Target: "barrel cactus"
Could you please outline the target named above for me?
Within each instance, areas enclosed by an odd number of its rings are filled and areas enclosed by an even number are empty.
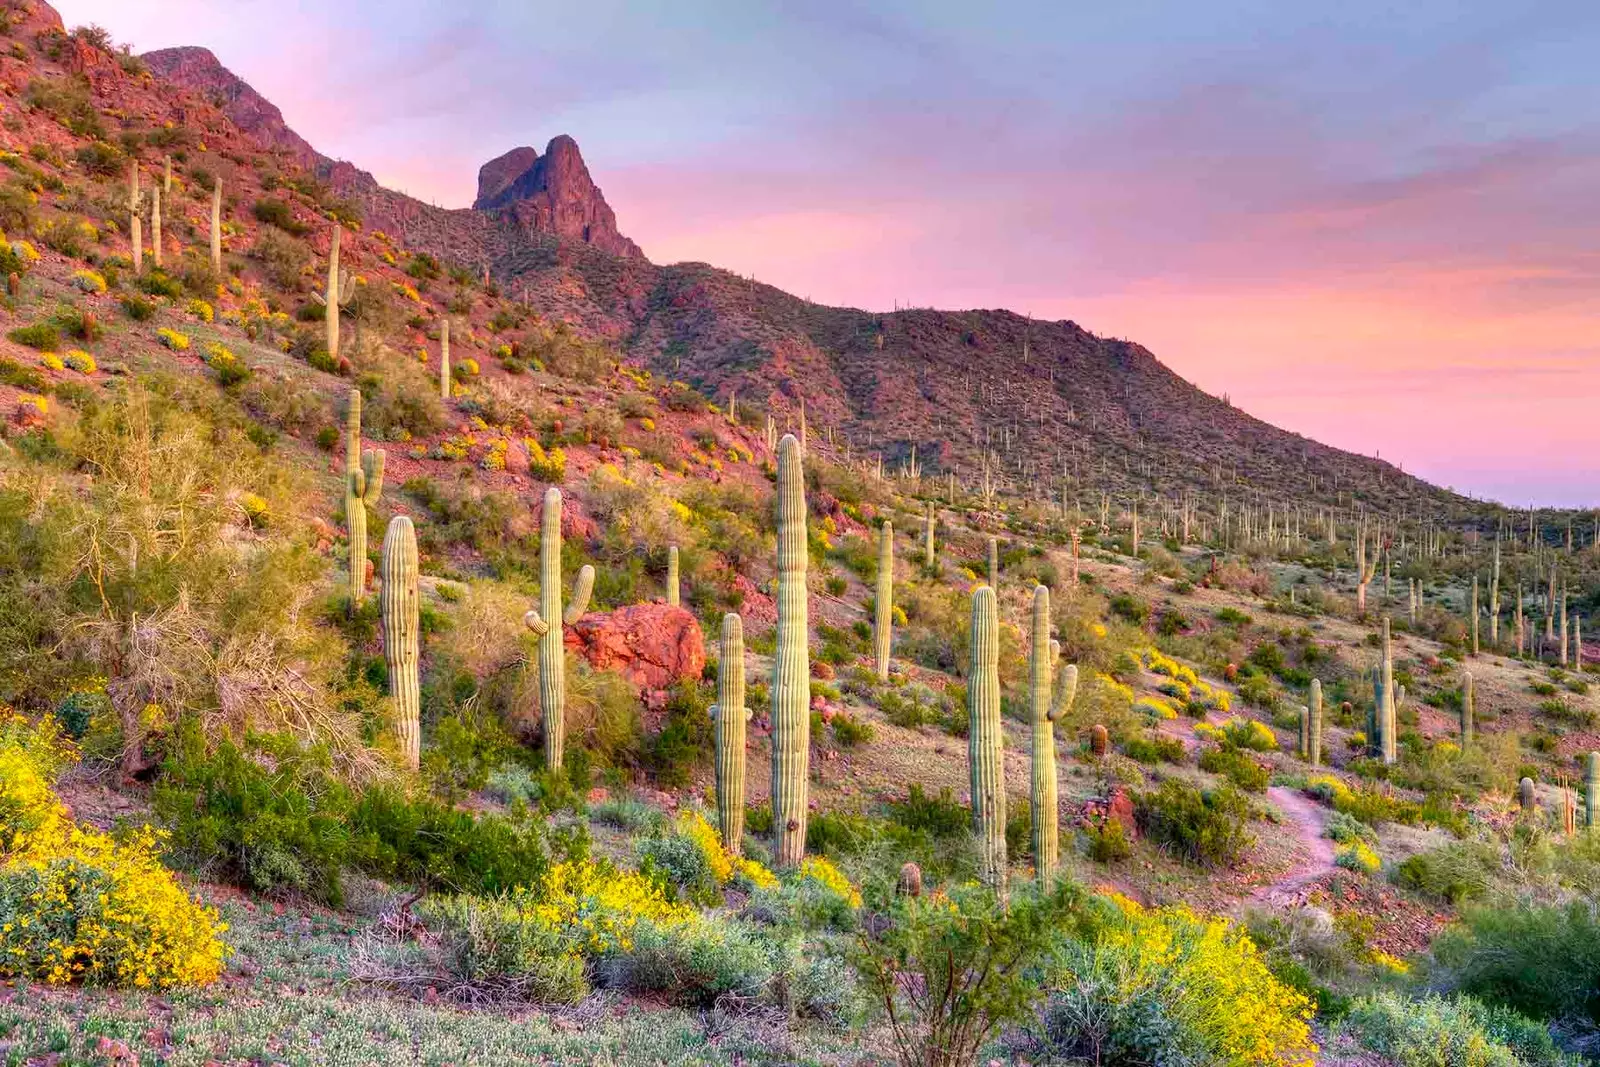
[[[984,882],[998,892],[1004,892],[1007,872],[1006,838],[1006,800],[1002,752],[1001,699],[998,666],[999,640],[997,600],[993,589],[982,585],[973,592],[971,622],[971,651],[968,681],[970,792],[973,826],[981,850],[981,875]]]
[[[892,645],[893,609],[894,549],[892,523],[885,519],[880,528],[877,577],[876,582],[874,633],[877,675],[880,681],[888,680]]]
[[[367,507],[375,507],[382,494],[386,453],[382,450],[361,450],[362,395],[358,389],[351,388],[347,413],[345,499],[346,522],[349,532],[349,575],[348,588],[352,615],[359,607],[365,593],[368,536]]]
[[[897,896],[917,898],[921,896],[923,887],[923,877],[920,867],[914,862],[907,862],[902,866],[897,879],[896,892]]]
[[[709,709],[714,728],[716,796],[720,830],[726,850],[736,855],[741,852],[745,809],[746,725],[752,714],[745,704],[745,659],[741,616],[728,612],[722,619],[718,671],[718,702]]]
[[[680,606],[679,573],[679,550],[677,545],[670,545],[668,549],[667,575],[666,582],[666,602],[672,606]]]
[[[1519,783],[1519,802],[1522,813],[1526,815],[1533,813],[1536,802],[1534,782],[1531,778],[1524,776]]]
[[[1076,694],[1078,668],[1070,664],[1057,665],[1060,655],[1060,645],[1050,638],[1051,613],[1049,588],[1041,584],[1034,589],[1030,659],[1031,781],[1030,797],[1035,869],[1041,885],[1049,885],[1057,868],[1059,835],[1058,790],[1054,725],[1070,707]]]
[[[805,854],[810,728],[810,686],[807,572],[808,565],[802,443],[793,434],[785,434],[778,447],[776,507],[777,529],[777,631],[771,690],[771,783],[775,863],[782,867],[797,867]]]
[[[571,604],[563,613],[560,570],[562,546],[561,521],[562,497],[559,489],[552,487],[546,490],[543,500],[540,553],[541,565],[539,607],[524,614],[524,623],[538,638],[539,679],[544,736],[546,767],[553,771],[562,769],[564,753],[565,652],[563,638],[564,624],[574,623],[586,612],[594,581],[594,567],[586,565],[579,571]]]
[[[394,516],[389,523],[382,547],[380,607],[384,652],[388,670],[390,692],[395,704],[397,733],[402,756],[409,769],[418,770],[420,760],[419,607],[417,547],[413,524],[407,516]]]
[[[1093,757],[1102,759],[1109,753],[1109,732],[1103,724],[1094,724],[1090,731],[1090,750]]]

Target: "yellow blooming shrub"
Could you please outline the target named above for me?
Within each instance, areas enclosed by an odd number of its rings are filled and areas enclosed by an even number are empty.
[[[66,366],[80,373],[91,374],[96,371],[97,365],[92,355],[82,350],[72,349],[66,355],[63,361]]]
[[[189,348],[190,342],[188,336],[170,328],[162,327],[157,330],[157,336],[165,346],[174,351],[185,351]]]
[[[44,352],[39,356],[39,363],[48,370],[57,371],[65,370],[65,364],[61,357],[54,353]]]
[[[107,284],[103,276],[93,270],[81,269],[74,272],[72,276],[72,282],[74,286],[85,293],[94,294],[101,294],[107,291]]]
[[[778,879],[772,872],[758,862],[729,852],[723,845],[720,834],[700,813],[690,811],[679,816],[677,831],[691,840],[703,856],[719,887],[738,880],[753,888],[772,888],[778,886]]]
[[[203,322],[210,323],[214,321],[215,313],[213,306],[206,301],[197,298],[189,300],[186,307],[187,313]]]
[[[862,897],[858,889],[851,883],[847,877],[822,856],[809,856],[803,857],[799,870],[799,877],[829,891],[844,900],[853,908],[859,908],[862,903]]]
[[[1381,869],[1381,860],[1371,847],[1366,842],[1359,840],[1354,840],[1337,847],[1335,855],[1335,863],[1341,867],[1366,873],[1375,873]]]
[[[61,985],[76,982],[150,988],[209,983],[220,976],[227,948],[220,938],[225,929],[214,911],[190,899],[159,860],[160,836],[147,828],[120,842],[103,833],[74,826],[50,785],[63,764],[76,756],[52,725],[32,725],[8,712],[0,726],[0,976]]]

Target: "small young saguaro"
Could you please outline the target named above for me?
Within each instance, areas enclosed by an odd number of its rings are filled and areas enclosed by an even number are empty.
[[[1600,833],[1600,751],[1592,751],[1587,754],[1585,761],[1585,796],[1586,826],[1591,834]]]
[[[745,806],[746,731],[752,713],[745,705],[745,663],[742,621],[737,613],[728,613],[722,617],[718,669],[718,702],[709,709],[714,729],[716,795],[719,825],[724,845],[731,854],[741,854]]]
[[[1470,745],[1473,739],[1475,723],[1475,695],[1474,680],[1471,672],[1463,674],[1462,697],[1459,724],[1459,733],[1460,747],[1464,750]]]
[[[889,674],[892,644],[893,618],[894,560],[893,528],[890,521],[885,520],[880,527],[878,560],[878,571],[876,580],[874,632],[877,677],[882,681],[887,681]]]
[[[450,322],[448,318],[444,318],[441,322],[440,330],[441,346],[440,371],[440,387],[441,399],[448,401],[451,397],[452,390],[450,354]]]
[[[572,602],[563,613],[561,583],[561,525],[562,497],[559,489],[551,486],[544,495],[541,522],[539,607],[524,614],[524,623],[538,638],[539,679],[546,765],[548,770],[559,770],[563,767],[565,728],[564,714],[565,674],[564,624],[576,622],[586,612],[596,573],[591,565],[583,565],[577,577]]]
[[[1001,699],[998,666],[999,639],[997,602],[993,588],[980,585],[972,595],[969,675],[968,684],[970,792],[974,834],[978,837],[981,854],[981,878],[987,886],[1003,894],[1007,875],[1006,824],[1006,799],[1002,750]]]
[[[807,521],[801,441],[787,433],[778,444],[776,508],[777,530],[777,630],[771,690],[771,786],[773,813],[773,856],[778,867],[798,867],[805,853],[810,732],[810,684],[807,579],[808,557],[806,527]]]
[[[1313,767],[1320,766],[1322,760],[1323,704],[1323,694],[1320,679],[1313,678],[1310,684],[1309,700],[1310,740],[1308,760]]]
[[[996,537],[989,537],[987,541],[988,573],[988,584],[991,589],[998,590],[999,560],[998,543]]]
[[[413,524],[407,516],[399,515],[390,520],[382,547],[380,605],[384,653],[388,670],[390,694],[395,704],[397,733],[402,756],[407,767],[415,772],[420,765],[419,604],[417,548]]]
[[[221,228],[222,182],[220,176],[215,178],[213,184],[210,223],[210,255],[213,270],[220,275],[222,268],[222,237]]]
[[[671,606],[680,606],[680,590],[679,586],[680,572],[679,549],[676,544],[668,546],[668,552],[666,586],[666,603]]]
[[[358,609],[365,594],[368,538],[367,507],[376,505],[382,494],[386,456],[385,450],[361,450],[362,397],[359,389],[351,388],[347,413],[345,500],[346,522],[349,533],[348,591],[352,616]]]

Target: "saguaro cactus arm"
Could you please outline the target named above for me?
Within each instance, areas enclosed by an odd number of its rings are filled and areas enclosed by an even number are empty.
[[[1074,703],[1079,678],[1078,667],[1074,664],[1060,664],[1058,670],[1051,707],[1048,713],[1049,722],[1058,722]],[[1058,654],[1059,645],[1053,650]]]
[[[577,622],[587,611],[595,579],[595,568],[591,565],[585,564],[580,570],[576,579],[571,602],[564,613],[563,621],[569,625]]]

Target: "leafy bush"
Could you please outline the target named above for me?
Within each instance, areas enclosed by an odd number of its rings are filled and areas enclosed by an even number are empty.
[[[1124,754],[1135,761],[1146,764],[1153,764],[1160,762],[1179,764],[1186,762],[1187,756],[1183,743],[1178,739],[1159,734],[1133,736],[1124,745]]]
[[[1034,1000],[1037,981],[1034,969],[1044,961],[1050,945],[1050,931],[1070,920],[1081,901],[1081,891],[1064,881],[1046,895],[1029,886],[1014,891],[1009,908],[992,893],[978,886],[961,887],[950,893],[895,899],[877,933],[862,933],[853,960],[866,990],[885,1010],[898,1059],[905,1066],[972,1064],[981,1046],[1005,1023],[1023,1018]]]
[[[1140,794],[1136,799],[1136,813],[1141,829],[1154,842],[1174,849],[1182,858],[1200,865],[1217,866],[1239,862],[1254,845],[1254,837],[1246,825],[1250,812],[1249,800],[1233,786],[1226,784],[1204,792],[1174,779],[1167,779],[1156,791]]]
[[[1237,748],[1229,745],[1219,748],[1208,748],[1199,758],[1198,765],[1201,770],[1222,775],[1235,785],[1249,792],[1265,792],[1271,777],[1269,770]]]
[[[909,787],[906,799],[889,803],[888,809],[889,818],[900,826],[916,831],[924,831],[935,837],[953,837],[971,833],[971,812],[954,799],[952,792],[948,787],[941,790],[937,797],[929,797],[920,784],[914,783]]]
[[[1202,1064],[1232,1067],[1293,1067],[1308,1062],[1316,1050],[1309,1027],[1313,1004],[1304,996],[1275,978],[1247,932],[1224,919],[1205,919],[1183,907],[1147,910],[1122,897],[1099,901],[1078,930],[1065,937],[1046,969],[1047,1002],[1039,1023],[1041,1043],[1055,1061],[1113,1064]]]
[[[1499,857],[1494,847],[1482,842],[1455,842],[1411,856],[1399,864],[1394,873],[1394,879],[1397,885],[1428,897],[1455,905],[1484,896],[1490,886],[1490,873],[1499,867]]]
[[[289,204],[282,200],[270,198],[255,201],[251,212],[258,221],[275,227],[295,237],[303,236],[307,231],[307,227],[294,218],[292,209]]]
[[[1473,907],[1463,914],[1461,923],[1446,930],[1432,947],[1436,979],[1445,986],[1492,1004],[1503,1005],[1537,1019],[1577,1018],[1600,1024],[1600,902],[1574,901],[1565,906]]]
[[[61,340],[60,332],[53,323],[47,321],[16,328],[10,331],[7,336],[15,343],[43,351],[54,351],[59,347]]]
[[[1566,1067],[1572,1062],[1560,1054],[1545,1027],[1507,1009],[1486,1006],[1468,997],[1448,998],[1432,995],[1413,1000],[1385,990],[1356,1001],[1340,1029],[1366,1049],[1379,1053],[1400,1067]]]
[[[792,966],[793,943],[775,939],[738,921],[720,916],[704,916],[690,922],[658,922],[646,918],[636,925],[624,949],[608,954],[599,971],[605,985],[640,995],[658,995],[688,1006],[710,1007],[725,993],[747,999],[777,1000],[782,975]]]

